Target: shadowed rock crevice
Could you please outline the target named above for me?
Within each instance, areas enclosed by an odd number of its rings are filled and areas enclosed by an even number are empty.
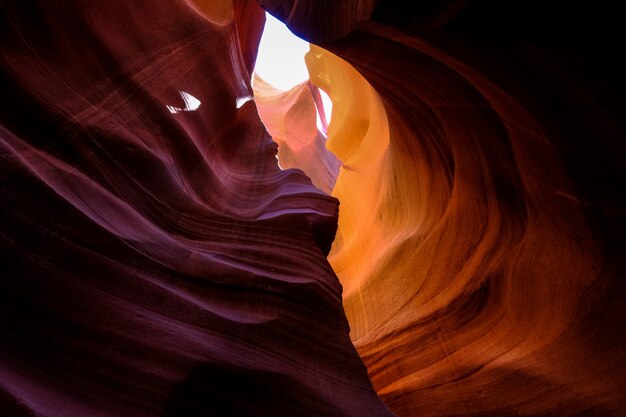
[[[282,374],[269,371],[263,371],[220,364],[208,364],[195,367],[182,383],[178,384],[166,402],[162,417],[195,417],[199,415],[211,417],[233,416],[242,417],[255,417],[292,416],[315,417],[321,415],[330,415],[345,416],[330,403],[315,395],[311,388],[303,385],[298,380],[289,378]]]

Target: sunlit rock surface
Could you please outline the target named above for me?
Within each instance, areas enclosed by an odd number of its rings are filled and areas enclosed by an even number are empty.
[[[282,169],[297,168],[303,170],[317,188],[329,194],[333,191],[341,163],[333,153],[326,148],[326,139],[316,126],[316,106],[311,89],[315,88],[308,82],[303,83],[287,91],[278,90],[257,76],[254,82],[254,94],[259,114],[272,138],[279,145],[277,157]]]
[[[457,2],[262,0],[258,2],[308,40],[321,43],[306,56],[311,81],[280,92],[259,80],[251,89],[250,77],[265,16],[255,1],[176,0],[167,2],[12,1],[0,5],[0,245],[0,416],[392,416],[370,384],[397,416],[623,416],[626,408],[625,253],[624,31],[616,8],[542,2],[461,1]],[[326,136],[315,128],[316,87],[330,94],[334,110]]]
[[[355,67],[374,90],[370,94],[354,70],[327,51],[314,47],[308,59],[312,82],[328,91],[335,105],[327,145],[343,163],[333,193],[341,201],[338,234],[328,259],[344,286],[344,305],[350,322],[352,339],[364,360],[377,392],[399,416],[623,415],[626,404],[623,383],[626,373],[624,283],[624,185],[623,81],[618,74],[624,67],[624,36],[608,10],[542,8],[532,2],[524,6],[500,6],[495,2],[465,2],[460,8],[447,5],[419,16],[405,2],[382,2],[374,21],[362,24],[342,41],[322,45]],[[297,34],[315,30],[317,22],[286,20]],[[297,10],[315,9],[316,1],[289,2]],[[337,6],[337,25],[344,25],[342,8]],[[321,33],[330,42],[336,35]]]
[[[264,15],[240,1],[236,12],[229,2],[141,1],[71,2],[2,2],[0,18],[0,158],[0,246],[0,416],[392,416],[373,391],[364,366],[350,341],[347,322],[341,304],[341,287],[326,258],[336,230],[337,200],[315,188],[301,170],[280,170],[275,159],[276,146],[260,122],[248,82]]]

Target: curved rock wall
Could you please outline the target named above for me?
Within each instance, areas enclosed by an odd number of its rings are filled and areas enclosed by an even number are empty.
[[[622,108],[614,94],[580,75],[588,58],[579,38],[568,39],[541,26],[547,17],[528,20],[529,29],[490,21],[474,9],[493,16],[507,8],[491,2],[473,2],[465,15],[448,4],[430,24],[403,16],[408,5],[382,3],[377,16],[391,25],[367,22],[341,41],[313,48],[308,60],[312,81],[330,93],[335,107],[327,145],[343,162],[333,194],[341,201],[338,234],[328,259],[344,285],[344,304],[351,326],[351,336],[381,397],[400,416],[431,415],[623,415],[624,343],[624,212],[623,127],[615,116]],[[368,100],[349,101],[363,89],[353,88],[349,69],[339,67],[339,57],[345,59],[373,86],[385,107],[376,113],[387,119],[389,133],[368,125],[366,117],[342,131],[347,116],[359,119]],[[344,161],[342,150],[349,149],[350,159],[377,161],[357,168]],[[609,35],[589,33],[594,45],[606,47],[604,36],[615,36],[608,20]],[[601,57],[593,70],[610,74],[606,57]],[[422,29],[440,27],[459,13],[463,17],[434,33]],[[565,23],[553,23],[555,32],[574,24],[564,12]],[[495,31],[470,26],[482,19]],[[625,43],[612,40],[622,47],[611,53],[623,57]],[[313,7],[311,2],[297,2],[294,7]],[[609,86],[623,92],[623,84]]]
[[[13,1],[0,5],[0,247],[0,414],[10,416],[393,416],[624,416],[626,364],[624,253],[626,174],[624,170],[624,31],[613,8],[484,0],[409,3],[405,1],[259,1],[300,34],[321,44],[306,56],[312,82],[283,94],[259,83],[258,112],[249,82],[264,16],[253,0],[176,0],[160,2]],[[327,141],[314,129],[315,87],[328,91],[334,103]],[[260,121],[259,112],[283,149],[279,151]],[[305,170],[279,169],[275,157],[280,151],[287,166]]]
[[[262,14],[239,8],[235,14],[230,2],[127,2],[114,0],[107,2],[7,1],[0,6],[0,108],[0,247],[0,415],[5,416],[334,416],[393,415],[374,393],[364,367],[350,341],[341,301],[341,287],[326,258],[337,225],[337,201],[314,187],[301,171],[281,171],[275,162],[276,147],[259,120],[249,83]],[[234,20],[252,25],[239,32]]]
[[[275,88],[262,79],[256,73],[253,86],[255,100],[260,116],[272,138],[278,145],[278,151],[277,158],[282,169],[299,168],[311,179],[314,186],[330,195],[334,187],[341,163],[326,147],[326,139],[316,126],[316,105],[313,97],[312,86],[309,82],[305,82],[287,91],[282,91]]]

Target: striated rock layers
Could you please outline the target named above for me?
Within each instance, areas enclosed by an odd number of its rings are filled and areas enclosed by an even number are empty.
[[[623,80],[626,38],[611,10],[539,5],[533,2],[504,5],[489,1],[461,2],[415,10],[405,2],[381,2],[373,17],[340,41],[312,48],[307,58],[312,83],[328,92],[334,104],[327,145],[342,163],[332,195],[340,199],[339,229],[328,259],[344,286],[344,305],[351,327],[351,336],[382,399],[400,416],[575,416],[625,416],[626,332],[624,245],[626,203]],[[308,33],[316,29],[315,1],[269,2],[290,11],[287,21],[297,33]],[[318,41],[336,41],[337,35],[320,30]],[[344,8],[337,6],[337,25],[346,27]],[[334,15],[325,1],[326,27],[333,26]],[[298,16],[311,14],[311,23]]]
[[[0,30],[0,174],[0,416],[449,416],[623,416],[626,408],[625,191],[624,81],[626,38],[616,10],[610,8],[489,0],[429,2],[371,1],[261,0],[257,1],[307,39],[318,43],[305,58],[312,79],[288,92],[278,92],[259,80],[255,105],[249,80],[264,19],[262,9],[251,0],[173,0],[166,2],[9,1],[1,3]],[[334,113],[325,133],[314,128],[318,87],[331,95]]]
[[[80,1],[3,1],[0,16],[0,194],[0,416],[393,416],[373,391],[364,366],[349,339],[347,323],[341,303],[341,287],[326,258],[336,230],[337,200],[315,188],[300,170],[281,171],[275,162],[276,147],[258,118],[249,80],[263,17],[262,10],[245,2],[220,2]]]

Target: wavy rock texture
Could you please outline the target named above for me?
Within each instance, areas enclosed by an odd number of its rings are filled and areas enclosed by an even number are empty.
[[[347,35],[355,28],[357,23],[368,19],[371,15],[375,4],[375,0],[346,0],[338,1],[332,0],[310,1],[276,0],[258,0],[259,4],[274,16],[286,23],[296,35],[311,42],[317,42],[337,40]]]
[[[330,194],[335,185],[341,163],[333,153],[326,149],[326,138],[318,129],[316,125],[316,106],[323,108],[321,102],[316,105],[314,95],[313,86],[308,82],[303,83],[287,91],[281,91],[272,86],[255,74],[254,85],[254,95],[259,114],[272,138],[279,145],[277,157],[283,169],[294,168],[302,169],[318,189]]]
[[[0,245],[0,416],[392,416],[375,394],[350,339],[341,301],[341,287],[326,259],[336,228],[338,201],[315,188],[300,170],[280,170],[275,161],[276,147],[258,117],[248,79],[264,16],[240,1],[236,13],[229,2],[141,1],[59,2],[3,1],[0,16],[0,83],[3,96],[0,114]],[[234,21],[249,26],[239,31]]]
[[[352,329],[351,336],[365,362],[378,393],[399,416],[624,415],[626,404],[623,382],[626,375],[624,283],[624,156],[623,103],[608,87],[623,93],[625,85],[591,77],[617,77],[624,62],[624,31],[616,30],[609,9],[595,14],[586,9],[550,10],[533,3],[508,7],[485,1],[444,6],[428,15],[413,14],[406,2],[386,2],[373,15],[386,25],[369,21],[340,42],[323,45],[335,54],[314,46],[307,59],[312,83],[330,93],[334,107],[327,146],[343,162],[332,194],[341,201],[338,233],[329,258],[344,287],[344,304]],[[310,21],[285,19],[298,34],[316,30],[315,1],[291,2],[291,17],[305,11],[313,16]],[[319,7],[339,26],[345,26],[343,8],[337,5],[337,18],[324,5]],[[571,32],[587,23],[583,36]],[[335,35],[320,31],[325,40],[335,40]],[[437,32],[423,32],[425,28],[442,28]],[[365,81],[340,56],[361,73]]]
[[[14,1],[3,1],[0,16],[0,194],[0,416],[392,416],[370,385],[398,416],[621,416],[626,408],[626,324],[624,238],[625,233],[624,34],[617,9],[554,3],[473,0],[444,2],[268,0],[258,1],[307,39],[324,43],[306,56],[312,80],[282,94],[259,81],[256,100],[276,146],[259,120],[249,81],[264,16],[254,1],[174,0],[167,2]],[[315,129],[315,87],[328,91],[334,103],[327,141]],[[305,170],[281,170],[276,163],[277,151],[286,165]]]

